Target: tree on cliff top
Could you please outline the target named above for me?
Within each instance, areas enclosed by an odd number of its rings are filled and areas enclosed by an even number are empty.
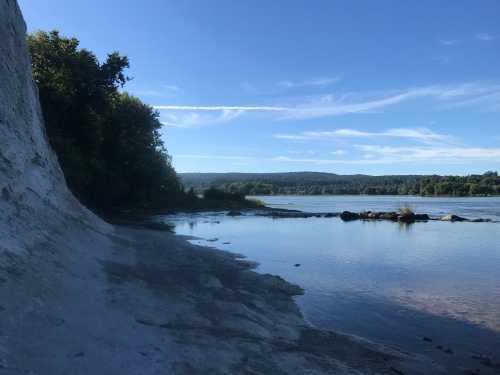
[[[130,66],[128,59],[116,52],[109,54],[105,62],[101,64],[92,52],[79,48],[79,41],[74,38],[64,38],[56,30],[49,33],[40,31],[28,36],[28,45],[31,56],[34,78],[38,85],[41,103],[49,140],[59,159],[69,187],[82,202],[93,208],[106,210],[115,207],[131,207],[172,206],[179,197],[183,197],[182,187],[178,181],[169,156],[160,138],[158,113],[138,99],[118,90],[129,80],[123,71]]]

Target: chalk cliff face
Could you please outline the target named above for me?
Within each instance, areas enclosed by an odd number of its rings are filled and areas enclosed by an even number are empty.
[[[62,225],[66,219],[71,218],[93,225],[104,226],[104,223],[79,204],[69,191],[55,155],[49,146],[44,127],[37,89],[32,76],[31,67],[26,45],[26,27],[16,0],[0,0],[0,223],[0,253],[6,250],[15,253],[22,252],[30,242],[35,241],[47,227]]]

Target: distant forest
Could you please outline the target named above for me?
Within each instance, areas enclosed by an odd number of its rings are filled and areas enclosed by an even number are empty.
[[[200,192],[210,187],[214,187],[228,192],[246,195],[384,195],[458,196],[491,196],[500,195],[500,178],[497,172],[487,172],[481,175],[457,176],[417,175],[370,176],[364,175],[340,175],[328,173],[304,172],[291,172],[287,173],[190,173],[180,174],[181,180],[186,187]]]

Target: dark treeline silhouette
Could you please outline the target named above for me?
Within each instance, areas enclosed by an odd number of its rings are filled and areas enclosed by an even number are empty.
[[[100,63],[92,52],[79,48],[79,41],[74,38],[65,38],[54,32],[37,32],[28,36],[28,44],[32,62],[34,78],[38,86],[41,104],[49,140],[58,157],[69,187],[78,198],[89,207],[100,210],[122,207],[170,207],[177,206],[195,198],[192,194],[185,194],[172,165],[159,133],[160,125],[158,113],[135,97],[120,91],[128,80],[123,71],[130,66],[128,59],[115,52],[108,55],[105,63]]]
[[[245,195],[337,195],[345,194],[390,195],[456,196],[485,196],[500,195],[500,178],[497,172],[487,172],[481,175],[459,176],[440,176],[436,175],[426,176],[412,175],[396,176],[339,175],[328,173],[304,172],[293,172],[289,173],[192,173],[180,174],[181,179],[186,186],[200,191],[212,186],[227,192]]]

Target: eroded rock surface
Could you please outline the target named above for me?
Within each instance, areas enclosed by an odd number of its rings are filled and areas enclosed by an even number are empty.
[[[64,178],[56,157],[48,145],[43,123],[36,85],[33,80],[26,44],[26,27],[15,0],[0,0],[0,176],[0,253],[4,251],[20,254],[47,233],[45,231],[50,225],[59,226],[68,218],[85,222],[92,226],[104,228],[105,224],[79,204],[67,189]]]

